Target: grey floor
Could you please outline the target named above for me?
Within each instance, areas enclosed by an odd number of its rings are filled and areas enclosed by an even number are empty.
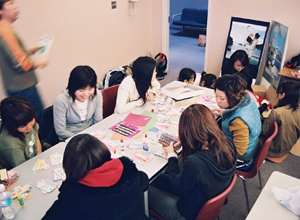
[[[205,47],[198,46],[198,41],[197,36],[185,33],[187,34],[174,35],[170,35],[170,45],[169,66],[169,70],[167,75],[164,80],[159,82],[164,85],[171,81],[176,80],[181,69],[185,67],[189,67],[193,69],[197,72],[202,72],[204,68]],[[229,200],[228,204],[224,206],[220,214],[221,220],[241,220],[245,219],[248,213],[247,212],[246,202],[242,180],[238,178],[234,187],[229,196]],[[285,160],[281,164],[277,164],[267,161],[261,166],[262,185],[264,186],[272,173],[272,172],[277,171],[290,175],[297,178],[300,178],[300,157],[289,154]],[[247,184],[250,207],[252,207],[260,193],[258,176],[247,180]]]

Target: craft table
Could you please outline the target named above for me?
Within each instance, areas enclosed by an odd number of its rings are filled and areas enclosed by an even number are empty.
[[[63,154],[67,143],[72,138],[68,138],[65,142],[61,142],[37,156],[14,168],[14,170],[18,171],[20,176],[18,180],[20,184],[24,185],[30,182],[32,184],[32,188],[30,192],[33,198],[25,202],[25,207],[19,210],[16,220],[30,219],[31,220],[37,220],[41,219],[57,198],[59,191],[57,190],[44,196],[41,191],[35,187],[37,181],[46,178],[53,180],[52,170],[62,165],[52,166],[49,156],[50,155],[57,153]],[[150,149],[151,153],[149,154],[152,158],[151,161],[142,165],[135,163],[138,169],[145,172],[148,176],[151,183],[163,170],[164,170],[167,164],[167,160],[153,155],[153,152],[157,150],[163,150],[160,144],[150,144]],[[114,133],[108,128],[125,119],[130,112],[121,114],[114,114],[104,119],[98,123],[79,133],[91,133],[104,128],[106,132],[106,139],[119,144],[120,140],[109,140]],[[46,163],[51,167],[47,170],[42,170],[36,173],[31,171],[37,159],[46,159]],[[151,111],[152,109],[156,112],[158,112],[157,107],[148,102],[144,106],[135,108],[131,113],[137,114],[141,114],[145,111]],[[130,149],[125,147],[125,156],[130,157],[136,152],[143,152],[143,149]],[[161,133],[165,132],[175,134],[178,132],[177,128],[171,125],[168,130],[161,132]],[[170,121],[179,121],[179,115],[174,116],[170,116]],[[145,194],[145,212],[148,213],[147,199],[147,191]],[[132,140],[124,139],[125,146]],[[117,150],[117,154],[121,155],[120,147],[118,145]],[[147,131],[148,137],[155,132]],[[208,94],[212,94],[212,90],[207,89]],[[60,187],[62,181],[58,181]],[[181,110],[180,106],[177,110]],[[139,140],[138,138],[133,140]]]
[[[19,210],[17,216],[14,220],[22,220],[26,219],[31,220],[39,220],[43,217],[46,212],[57,198],[59,192],[56,190],[49,194],[43,195],[39,189],[35,187],[37,181],[47,177],[48,179],[53,180],[52,170],[58,167],[61,167],[61,165],[53,166],[51,164],[49,156],[56,153],[60,153],[63,154],[66,144],[65,142],[61,142],[44,152],[12,169],[19,172],[19,176],[18,181],[22,186],[28,183],[32,183],[32,188],[30,194],[34,197],[25,202],[24,208],[20,208],[18,205]],[[51,166],[48,170],[44,170],[34,173],[31,170],[38,159],[45,159],[47,164]],[[58,181],[59,187],[62,181]]]
[[[295,178],[277,171],[274,171],[271,175],[265,186],[262,191],[251,210],[246,219],[247,220],[267,220],[265,219],[280,220],[284,219],[287,220],[299,220],[299,218],[292,212],[279,203],[273,194],[272,187],[275,186],[279,188],[286,189],[292,188],[300,185],[300,179]]]

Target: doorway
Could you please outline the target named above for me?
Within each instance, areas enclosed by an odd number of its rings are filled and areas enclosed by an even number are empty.
[[[168,61],[168,70],[164,80],[160,81],[162,86],[174,80],[176,80],[181,69],[185,67],[188,67],[194,70],[198,73],[200,73],[204,70],[205,54],[205,47],[199,47],[198,42],[199,33],[203,33],[203,30],[191,29],[187,29],[179,34],[171,35],[170,25],[172,18],[174,14],[182,12],[182,8],[187,8],[208,9],[208,0],[184,0],[186,1],[178,0],[165,0],[163,4],[163,43],[163,52],[167,55]],[[170,22],[164,22],[167,17],[170,17]]]

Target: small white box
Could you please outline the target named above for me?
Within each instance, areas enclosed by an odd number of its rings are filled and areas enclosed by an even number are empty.
[[[190,98],[192,97],[201,95],[205,93],[205,89],[199,86],[197,86],[193,85],[178,81],[174,81],[170,83],[161,88],[161,93],[172,98],[176,100],[180,100]],[[180,88],[186,88],[191,90],[190,92],[186,92],[179,94],[174,93],[173,91]]]

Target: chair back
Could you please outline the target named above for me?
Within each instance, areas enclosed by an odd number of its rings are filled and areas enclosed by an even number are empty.
[[[120,85],[115,85],[104,89],[101,91],[103,100],[103,119],[113,114],[115,109],[116,104],[117,94],[119,86]]]
[[[41,142],[43,150],[43,151],[54,145],[58,143],[59,141],[58,137],[55,131],[54,125],[53,114],[53,106],[51,106],[45,109],[44,109],[38,121],[39,127],[39,138]]]
[[[265,139],[262,146],[257,154],[253,163],[252,169],[248,172],[244,172],[242,171],[236,170],[236,174],[241,175],[246,178],[251,178],[255,176],[258,172],[260,168],[261,165],[265,159],[270,146],[272,140],[276,135],[278,131],[278,126],[276,122],[273,122],[265,136]]]
[[[207,201],[201,209],[196,218],[196,220],[215,220],[218,216],[227,198],[228,193],[231,191],[236,181],[237,176],[235,173],[230,184],[225,191],[211,199]]]

